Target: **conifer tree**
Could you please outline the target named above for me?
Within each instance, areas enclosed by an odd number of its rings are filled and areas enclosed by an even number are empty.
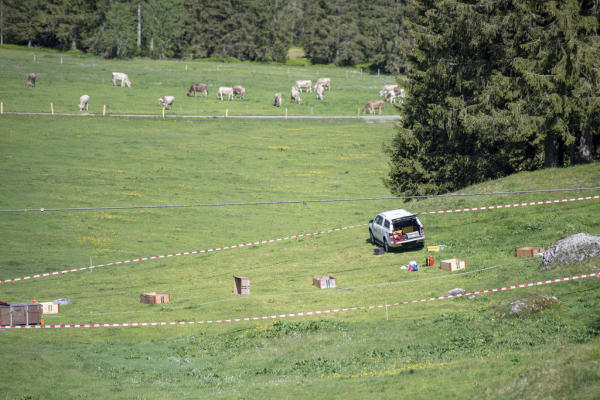
[[[392,145],[387,150],[391,158],[389,176],[385,181],[393,193],[426,194],[446,192],[488,179],[504,176],[515,172],[578,161],[598,157],[598,130],[591,123],[598,120],[598,101],[593,99],[598,90],[598,70],[593,61],[598,59],[598,11],[591,2],[563,1],[460,1],[452,0],[430,1],[416,1],[415,16],[411,28],[416,43],[410,54],[409,96],[402,109],[403,123]]]

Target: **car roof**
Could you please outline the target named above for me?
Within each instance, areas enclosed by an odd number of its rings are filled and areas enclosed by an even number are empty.
[[[395,219],[412,216],[415,215],[403,209],[395,209],[397,210],[392,210],[380,213],[380,215],[384,216],[385,218],[393,220]]]

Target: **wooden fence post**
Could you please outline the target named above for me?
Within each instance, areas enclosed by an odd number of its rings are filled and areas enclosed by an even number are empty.
[[[285,118],[287,121],[288,111],[287,106],[285,109]]]
[[[51,111],[51,115],[54,116],[54,112],[53,103],[50,104]]]
[[[101,115],[105,116],[106,112],[106,106],[104,103],[103,108],[103,114]]]
[[[164,120],[165,116],[165,106],[163,106],[162,111],[162,117]]]
[[[228,115],[228,109],[226,109],[225,116],[227,119]]]

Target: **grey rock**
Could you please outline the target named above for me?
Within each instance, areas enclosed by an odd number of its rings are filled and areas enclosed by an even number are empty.
[[[542,270],[552,269],[556,264],[563,263],[569,263],[582,261],[589,258],[600,257],[600,236],[596,236],[583,233],[579,233],[574,235],[559,239],[553,244],[543,253],[541,258]]]

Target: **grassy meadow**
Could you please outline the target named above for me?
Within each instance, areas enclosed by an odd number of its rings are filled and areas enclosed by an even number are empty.
[[[284,115],[286,108],[289,116],[300,115],[327,116],[335,115],[354,116],[369,100],[380,100],[379,91],[383,85],[393,83],[395,79],[389,75],[369,74],[360,70],[324,66],[316,67],[276,65],[267,65],[255,63],[228,63],[213,61],[153,61],[143,60],[115,61],[79,54],[67,54],[45,51],[27,51],[9,48],[0,49],[0,76],[4,85],[0,90],[0,101],[4,102],[4,112],[50,112],[51,102],[55,113],[79,113],[79,97],[84,94],[90,95],[89,113],[102,114],[104,104],[108,114],[162,114],[157,99],[168,94],[176,97],[173,109],[167,110],[166,115],[190,115],[223,116],[226,112],[230,116],[261,115]],[[323,101],[316,100],[316,94],[303,92],[301,105],[290,102],[290,90],[296,80],[310,79],[314,84],[319,77],[330,77],[332,82],[331,92],[326,90]],[[222,101],[215,98],[219,86],[230,86],[241,85],[246,88],[245,100]],[[126,72],[132,83],[132,88],[111,85],[111,72]],[[187,91],[192,83],[203,83],[208,85],[208,96],[186,97]],[[34,72],[37,77],[35,90],[27,90],[27,74]],[[273,97],[276,92],[283,93],[282,107],[273,107]],[[383,115],[395,115],[394,106],[386,103],[383,109]]]
[[[378,309],[261,321],[156,327],[33,329],[0,329],[0,360],[5,369],[0,384],[0,399],[135,399],[272,398],[361,399],[436,398],[595,399],[600,391],[600,279],[588,279],[476,296]],[[0,115],[0,210],[212,204],[306,200],[285,204],[125,209],[0,212],[0,280],[136,258],[220,247],[363,224],[381,211],[399,207],[418,212],[576,197],[599,193],[582,191],[441,198],[412,201],[391,200],[312,202],[307,200],[390,197],[381,180],[389,170],[382,145],[390,143],[395,133],[395,121],[338,120],[167,119]],[[598,258],[541,271],[539,259],[516,259],[514,249],[523,246],[548,246],[561,237],[581,232],[600,235],[600,199],[487,211],[421,216],[429,245],[444,244],[446,249],[434,255],[436,267],[422,267],[427,250],[374,254],[366,226],[255,246],[117,265],[49,277],[0,284],[0,300],[11,303],[69,298],[57,315],[44,315],[45,324],[205,321],[393,303],[442,295],[457,286],[471,291],[600,271]],[[77,100],[83,90],[92,96],[92,112],[98,113],[102,103],[111,104],[113,112],[160,113],[155,97],[177,92],[173,113],[220,115],[224,104],[214,99],[214,87],[226,82],[247,84],[248,100],[228,103],[230,113],[261,115],[282,113],[270,104],[272,93],[303,77],[331,76],[334,85],[327,104],[310,97],[298,107],[288,103],[289,114],[350,115],[392,77],[359,76],[353,71],[320,67],[289,68],[285,66],[192,62],[172,61],[109,61],[87,56],[63,55],[49,52],[0,49],[0,98],[7,111],[45,111],[53,100],[56,112],[77,113]],[[600,164],[519,174],[467,188],[463,193],[473,193],[600,186]],[[524,319],[500,317],[508,301],[535,295],[555,295],[561,303]],[[213,85],[208,99],[184,97],[190,81],[186,74]],[[170,292],[173,301],[163,305],[140,304],[139,294],[152,291]],[[467,271],[450,273],[439,269],[439,260],[455,257],[467,260]],[[232,275],[251,278],[251,296],[234,296]],[[110,87],[110,70],[130,73],[132,89]],[[336,276],[339,288],[320,290],[311,285],[313,275]],[[25,74],[39,71],[39,85],[30,91],[25,88]],[[418,273],[400,269],[413,259],[421,265]]]

